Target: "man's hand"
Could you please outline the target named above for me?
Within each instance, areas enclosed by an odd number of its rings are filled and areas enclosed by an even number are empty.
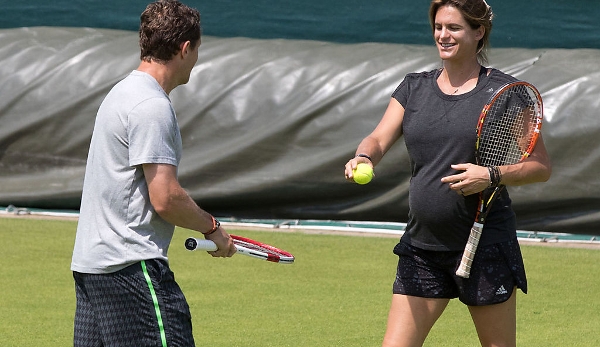
[[[236,253],[236,249],[232,239],[226,231],[220,226],[217,230],[209,235],[205,235],[205,238],[212,241],[217,245],[218,249],[215,251],[211,251],[207,252],[212,255],[210,256],[217,257],[231,257]]]

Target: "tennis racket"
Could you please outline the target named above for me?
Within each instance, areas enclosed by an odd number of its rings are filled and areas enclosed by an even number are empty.
[[[256,258],[272,262],[283,264],[292,264],[296,258],[292,254],[270,245],[259,242],[255,240],[234,235],[230,235],[237,250],[237,253]],[[216,244],[210,240],[192,238],[188,238],[185,242],[185,248],[191,251],[200,250],[213,251],[217,250]]]
[[[482,111],[477,125],[476,160],[478,165],[489,167],[515,164],[527,158],[533,150],[541,130],[543,115],[542,97],[534,86],[526,82],[519,81],[507,84],[494,93]],[[468,278],[487,215],[493,203],[504,187],[502,184],[495,187],[490,187],[480,193],[480,199],[474,222],[456,275],[464,278]]]

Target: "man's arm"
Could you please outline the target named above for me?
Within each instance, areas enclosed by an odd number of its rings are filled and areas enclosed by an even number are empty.
[[[200,208],[180,185],[177,178],[177,171],[175,166],[167,164],[144,164],[143,168],[149,192],[150,201],[156,212],[166,221],[177,226],[205,233],[209,231],[213,228],[213,219],[211,215]],[[231,239],[228,234],[223,228],[219,227],[215,232],[204,236],[217,244],[218,250],[210,253],[214,256],[221,257],[231,257],[235,252],[235,247]]]

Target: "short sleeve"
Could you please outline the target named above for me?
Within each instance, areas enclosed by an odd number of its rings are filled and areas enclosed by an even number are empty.
[[[153,98],[144,101],[135,107],[130,113],[128,119],[129,161],[131,166],[151,163],[162,164],[178,165],[181,142],[179,131],[174,111],[168,99],[164,98]]]
[[[408,100],[409,88],[408,83],[408,79],[405,77],[398,87],[395,90],[392,94],[392,98],[396,99],[404,108],[406,108]]]

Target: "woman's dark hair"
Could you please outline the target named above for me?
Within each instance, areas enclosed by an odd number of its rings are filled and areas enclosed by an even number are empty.
[[[477,54],[479,62],[483,64],[487,62],[487,52],[489,48],[489,38],[492,28],[493,13],[491,7],[483,0],[432,0],[429,11],[429,18],[432,29],[432,31],[435,31],[435,17],[439,8],[448,5],[452,6],[458,9],[462,14],[467,23],[471,26],[472,29],[476,29],[482,26],[485,30],[484,36],[479,40],[477,48]]]

